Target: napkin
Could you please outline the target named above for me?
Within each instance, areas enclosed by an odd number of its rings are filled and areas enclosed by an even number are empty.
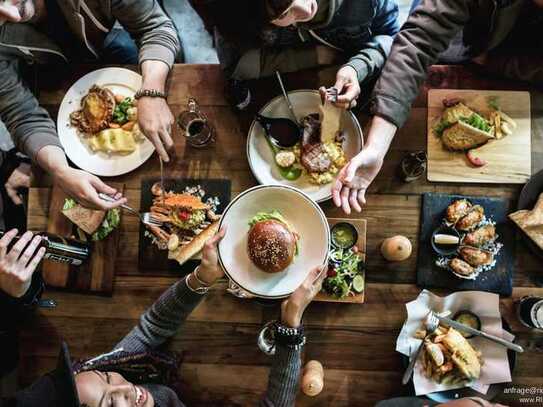
[[[423,341],[414,337],[416,331],[423,328],[424,321],[430,310],[439,313],[450,311],[452,317],[459,310],[469,310],[478,316],[481,321],[481,330],[493,335],[512,341],[515,337],[503,329],[499,306],[499,295],[476,291],[468,291],[455,293],[445,297],[440,297],[424,289],[415,300],[406,304],[408,317],[402,328],[397,340],[396,351],[409,357]],[[478,380],[470,383],[470,387],[481,393],[486,394],[490,384],[507,382],[511,382],[511,374],[508,361],[507,349],[503,346],[479,337],[475,337],[468,340],[475,349],[482,352],[482,360],[481,375]],[[422,371],[420,359],[416,362],[413,378],[415,390],[417,396],[435,392],[465,387],[461,385],[443,385],[425,377]]]

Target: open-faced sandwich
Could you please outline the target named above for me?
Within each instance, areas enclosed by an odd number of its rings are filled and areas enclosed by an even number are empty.
[[[94,152],[100,151],[107,153],[128,154],[134,152],[140,142],[144,140],[144,136],[137,123],[137,108],[135,99],[121,95],[116,95],[107,88],[93,85],[87,94],[82,98],[80,108],[70,114],[71,125],[77,128],[87,146]]]
[[[420,339],[424,339],[424,346],[421,358],[423,374],[428,378],[436,382],[441,384],[454,386],[460,384],[466,384],[478,379],[481,373],[481,353],[475,350],[469,342],[461,333],[454,329],[440,325],[435,332],[428,336],[424,330],[418,331],[415,336]]]
[[[104,240],[120,223],[120,209],[116,208],[105,211],[86,208],[78,204],[73,198],[66,198],[62,211],[63,215],[67,217],[73,223],[78,227],[78,237],[82,240],[87,240],[88,235],[93,241]]]
[[[298,241],[299,237],[294,229],[282,215],[279,211],[274,210],[270,212],[259,212],[250,220],[249,224],[250,228],[248,234],[247,251],[250,259],[259,269],[267,273],[276,273],[284,271],[293,261],[298,252]]]
[[[520,210],[509,215],[509,218],[543,251],[543,193],[541,193],[536,204],[532,210]]]
[[[147,226],[151,233],[154,242],[160,250],[168,250],[168,258],[176,260],[179,264],[183,264],[192,257],[201,251],[207,241],[218,231],[219,221],[219,216],[214,213],[214,205],[210,202],[203,202],[201,194],[188,192],[182,193],[177,193],[170,191],[163,191],[158,183],[152,187],[152,192],[155,197],[150,211],[157,220],[163,222],[162,226]]]
[[[455,276],[465,279],[475,279],[481,272],[490,270],[494,267],[496,258],[503,245],[498,243],[495,222],[485,216],[485,209],[480,205],[473,205],[468,199],[460,199],[451,203],[446,209],[444,222],[446,226],[454,229],[460,238],[453,236],[433,235],[434,243],[444,245],[450,244],[458,246],[452,256],[439,256],[435,264],[452,272]]]
[[[512,134],[517,126],[516,122],[509,116],[500,110],[495,103],[489,103],[490,112],[487,117],[481,113],[476,111],[468,106],[460,99],[445,99],[443,102],[445,108],[443,112],[440,120],[434,128],[435,133],[441,140],[445,148],[452,151],[466,151],[468,160],[475,166],[482,166],[487,163],[478,157],[474,150],[492,140],[498,140],[508,135]]]

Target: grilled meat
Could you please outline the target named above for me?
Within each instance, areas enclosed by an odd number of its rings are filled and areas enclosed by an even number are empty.
[[[489,224],[481,227],[472,232],[469,233],[464,237],[463,242],[466,245],[470,246],[479,247],[489,242],[493,241],[496,237],[496,231],[494,225]]]
[[[477,267],[482,265],[486,265],[492,263],[493,259],[492,253],[473,247],[465,246],[459,249],[459,253],[462,258],[470,265],[474,267]]]
[[[321,125],[318,114],[310,114],[303,119],[303,131],[301,153],[301,164],[306,168],[308,172],[315,173],[323,173],[329,170],[332,164],[332,162],[326,153],[321,138]]]
[[[457,222],[456,228],[461,231],[467,231],[471,230],[479,224],[483,220],[484,214],[484,209],[481,205],[477,205],[472,207],[470,211]]]
[[[475,269],[470,265],[464,261],[458,258],[454,258],[449,262],[449,266],[452,271],[460,275],[465,276],[469,276],[475,272]]]
[[[472,204],[466,199],[461,199],[463,200],[458,200],[453,202],[452,204],[448,206],[446,213],[446,217],[448,222],[452,223],[456,223],[459,219],[465,216],[472,208]]]
[[[81,100],[81,109],[73,112],[70,115],[71,124],[76,127],[83,133],[88,134],[95,134],[107,128],[112,119],[116,103],[114,94],[109,89],[93,85],[86,96]]]

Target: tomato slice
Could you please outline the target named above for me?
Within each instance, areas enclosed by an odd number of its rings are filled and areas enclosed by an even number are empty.
[[[466,154],[467,157],[469,161],[473,166],[477,167],[481,167],[486,165],[487,163],[488,162],[477,155],[476,150],[469,150]]]
[[[185,211],[179,211],[178,214],[179,219],[185,221],[189,219],[190,217],[190,213]]]

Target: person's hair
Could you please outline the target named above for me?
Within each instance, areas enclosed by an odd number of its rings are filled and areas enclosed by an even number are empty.
[[[164,352],[154,351],[136,353],[126,352],[121,349],[98,357],[74,363],[72,369],[75,374],[95,370],[105,372],[115,372],[120,374],[127,380],[135,384],[154,384],[165,385],[175,389],[178,382],[177,377],[178,368],[180,364],[180,359],[177,354]]]

